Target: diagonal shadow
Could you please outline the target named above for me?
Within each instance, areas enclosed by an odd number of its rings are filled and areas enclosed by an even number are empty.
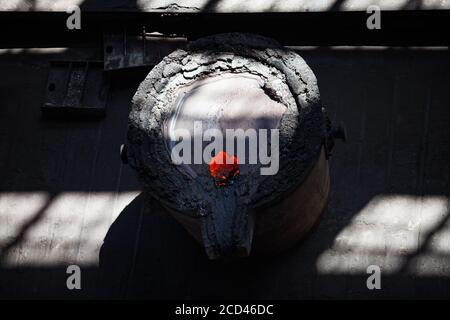
[[[12,240],[4,244],[0,249],[0,267],[4,262],[5,258],[7,257],[8,253],[21,243],[27,233],[32,227],[36,225],[44,218],[46,213],[52,202],[55,197],[55,193],[50,194],[48,199],[42,207],[28,220],[22,225],[17,233]]]
[[[406,273],[411,270],[412,265],[417,257],[423,254],[427,253],[427,251],[430,247],[431,242],[434,236],[443,230],[447,225],[450,220],[450,211],[447,211],[446,213],[439,223],[438,223],[430,230],[427,233],[424,237],[423,241],[421,241],[418,247],[415,251],[405,255],[403,263],[401,267],[397,273],[403,274],[401,273]]]

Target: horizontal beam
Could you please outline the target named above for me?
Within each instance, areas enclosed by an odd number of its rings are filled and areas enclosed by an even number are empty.
[[[445,31],[450,29],[450,10],[414,11],[382,11],[381,16],[381,30],[370,30],[365,26],[369,15],[365,12],[321,12],[299,13],[184,13],[180,14],[147,12],[81,12],[81,30],[69,30],[66,26],[66,21],[69,15],[64,12],[0,12],[0,47],[42,47],[67,46],[71,47],[82,46],[88,43],[101,43],[103,32],[115,29],[139,30],[145,25],[147,33],[155,31],[167,34],[174,34],[192,39],[211,34],[229,32],[251,32],[275,38],[285,45],[329,46],[348,45],[418,46],[448,46],[449,39]]]

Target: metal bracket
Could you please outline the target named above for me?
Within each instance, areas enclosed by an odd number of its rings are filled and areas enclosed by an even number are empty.
[[[122,69],[145,66],[153,66],[159,63],[166,55],[179,48],[183,48],[187,42],[186,38],[171,36],[167,36],[155,33],[147,33],[143,27],[141,34],[136,34],[130,33],[125,30],[121,32],[111,33],[104,34],[104,69],[108,71]]]
[[[40,107],[45,114],[78,114],[98,116],[104,115],[109,86],[103,71],[103,65],[101,61],[52,61],[46,88],[46,98],[44,104]]]

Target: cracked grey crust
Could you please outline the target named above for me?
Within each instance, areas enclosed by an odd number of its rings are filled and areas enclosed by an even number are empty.
[[[189,44],[185,50],[178,50],[167,56],[151,71],[139,87],[132,101],[132,108],[129,118],[128,145],[129,164],[136,170],[145,190],[158,199],[169,208],[193,217],[202,217],[205,222],[202,231],[205,246],[210,256],[221,255],[227,250],[243,250],[248,252],[251,245],[252,218],[249,209],[276,201],[300,184],[319,155],[325,133],[325,123],[316,78],[311,70],[299,55],[281,47],[273,40],[251,34],[221,34],[200,39]],[[285,110],[278,123],[279,132],[280,164],[278,173],[273,176],[264,176],[257,174],[238,175],[232,184],[218,189],[208,172],[194,176],[180,173],[180,168],[172,163],[167,147],[165,129],[169,120],[173,116],[175,105],[181,91],[209,78],[225,76],[252,77],[257,79],[261,90],[273,101],[284,106]]]

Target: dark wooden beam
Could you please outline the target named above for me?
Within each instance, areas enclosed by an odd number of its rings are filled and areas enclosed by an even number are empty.
[[[138,30],[144,26],[148,32],[155,31],[186,36],[191,39],[210,34],[229,32],[251,32],[271,37],[279,40],[284,45],[330,46],[343,45],[420,46],[448,46],[449,40],[446,30],[450,30],[450,10],[429,10],[425,11],[382,11],[381,16],[381,30],[370,30],[366,28],[367,12],[359,12],[261,13],[167,13],[145,12],[81,12],[81,30],[70,30],[66,28],[66,20],[69,15],[64,12],[0,12],[0,47],[43,47],[66,46],[71,47],[82,46],[88,43],[101,43],[102,35],[105,30],[119,29]]]

